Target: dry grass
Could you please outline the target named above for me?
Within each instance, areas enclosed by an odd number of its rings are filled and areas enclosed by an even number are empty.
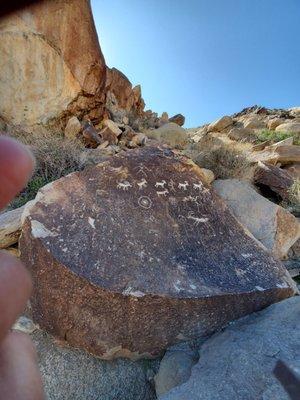
[[[282,205],[295,215],[298,216],[300,215],[300,179],[295,179],[293,185],[289,188],[288,192],[289,196],[288,198]]]
[[[209,169],[213,171],[217,179],[239,178],[246,179],[251,179],[253,173],[251,164],[248,160],[245,152],[236,147],[231,144],[218,144],[220,145],[210,147],[208,142],[205,147],[202,142],[201,150],[195,159],[195,162],[201,167]]]
[[[15,208],[21,206],[30,200],[34,198],[38,190],[44,185],[61,177],[66,175],[71,172],[83,169],[84,166],[81,160],[81,156],[84,146],[78,141],[66,139],[61,135],[52,135],[48,133],[42,132],[38,134],[26,134],[22,132],[15,132],[11,135],[26,145],[29,146],[36,158],[36,166],[35,173],[25,189],[22,192],[11,204],[11,208]]]

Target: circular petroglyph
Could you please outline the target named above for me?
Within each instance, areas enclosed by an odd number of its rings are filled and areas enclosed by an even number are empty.
[[[141,196],[138,200],[138,202],[139,206],[145,209],[150,209],[152,205],[152,203],[151,199],[147,196]]]

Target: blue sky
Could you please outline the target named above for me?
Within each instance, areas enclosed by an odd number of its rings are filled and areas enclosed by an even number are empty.
[[[117,68],[127,75],[133,84],[141,84],[146,107],[160,113],[166,111],[171,115],[182,112],[186,118],[186,127],[194,127],[213,120],[223,115],[240,111],[244,107],[256,104],[272,107],[285,107],[300,106],[300,0],[126,0],[92,0],[93,11],[101,46],[108,66]]]

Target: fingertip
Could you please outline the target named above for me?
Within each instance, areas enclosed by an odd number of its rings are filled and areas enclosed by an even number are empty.
[[[1,317],[0,336],[0,340],[4,337],[17,318],[24,309],[32,291],[32,284],[30,276],[23,264],[17,259],[4,251],[0,251],[0,313]]]
[[[0,139],[0,209],[6,204],[18,193],[22,190],[32,175],[34,169],[35,163],[33,156],[26,146],[23,145],[14,139],[3,136]]]

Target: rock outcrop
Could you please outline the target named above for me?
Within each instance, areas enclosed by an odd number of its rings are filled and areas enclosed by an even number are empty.
[[[31,302],[34,321],[50,333],[74,346],[83,348],[107,360],[117,357],[154,357],[170,344],[208,334],[225,325],[229,321],[257,310],[294,294],[296,289],[286,270],[250,239],[222,201],[205,183],[201,171],[196,165],[165,148],[146,147],[119,155],[80,173],[74,173],[47,186],[40,191],[25,220],[21,242],[21,258],[32,273],[34,290]]]
[[[0,22],[1,41],[0,46],[1,57],[0,66],[0,94],[1,98],[0,115],[8,123],[16,125],[26,125],[45,124],[52,120],[62,116],[62,112],[80,114],[83,110],[100,109],[104,102],[104,90],[106,79],[106,66],[98,41],[89,2],[88,0],[54,1],[46,0],[7,17]],[[77,26],[80,20],[81,27]]]
[[[107,67],[98,40],[89,0],[45,0],[7,16],[0,21],[1,40],[0,45],[1,58],[0,63],[0,120],[12,128],[18,126],[31,132],[42,125],[44,128],[64,130],[70,119],[76,117],[79,121],[87,120],[97,125],[104,119],[110,118],[119,123],[130,124],[138,131],[143,127],[159,127],[162,122],[158,116],[150,110],[144,111],[145,104],[141,94],[141,87],[138,85],[134,87],[123,73],[116,69]],[[181,125],[184,121],[184,116],[178,115],[178,121]],[[67,130],[67,137],[72,129],[69,123]]]

